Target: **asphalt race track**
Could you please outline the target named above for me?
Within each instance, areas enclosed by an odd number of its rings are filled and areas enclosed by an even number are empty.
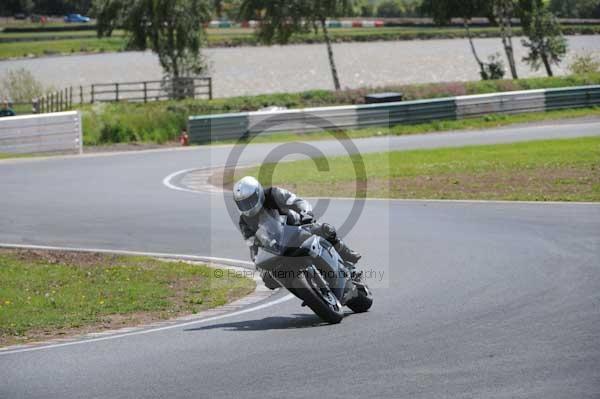
[[[600,398],[600,205],[479,202],[373,201],[366,201],[364,210],[346,240],[364,255],[362,266],[371,272],[375,303],[370,313],[348,316],[337,326],[324,325],[295,299],[220,320],[71,345],[0,353],[0,398],[226,398],[237,397],[280,398],[320,397],[501,398]],[[224,165],[232,147],[222,146],[120,154],[0,161],[0,243],[129,250],[213,256],[247,260],[247,250],[227,214],[222,193],[189,193],[168,188],[162,180],[180,170]],[[600,120],[594,119],[539,126],[521,126],[490,131],[356,140],[360,152],[463,145],[600,134]],[[323,219],[339,225],[347,218],[352,200],[332,200]],[[247,146],[241,164],[257,163],[278,144]],[[309,143],[329,155],[344,153],[339,143],[326,141]],[[284,298],[284,292],[276,294],[270,301]],[[178,185],[177,175],[169,183]]]

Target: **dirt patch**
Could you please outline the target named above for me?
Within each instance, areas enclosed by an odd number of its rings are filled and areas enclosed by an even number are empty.
[[[14,256],[17,260],[25,262],[34,263],[59,264],[86,266],[92,266],[100,264],[109,265],[113,265],[118,257],[117,255],[83,252],[39,250],[21,249],[0,249],[0,254],[6,254]]]
[[[214,186],[222,189],[226,191],[232,191],[234,183],[231,174],[231,169],[223,169],[218,168],[215,172],[210,175],[207,182]]]

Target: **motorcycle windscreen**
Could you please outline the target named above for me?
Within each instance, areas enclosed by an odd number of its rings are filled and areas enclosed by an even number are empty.
[[[255,237],[259,242],[261,247],[262,247],[270,252],[277,254],[282,254],[285,249],[282,245],[284,234],[285,221],[282,216],[274,212],[260,212],[259,217],[258,228]]]
[[[312,235],[301,227],[297,226],[291,226],[286,224],[286,217],[278,214],[277,212],[262,212],[259,216],[258,230],[256,236],[262,247],[272,253],[283,255],[287,252],[299,249],[302,245],[304,241]]]

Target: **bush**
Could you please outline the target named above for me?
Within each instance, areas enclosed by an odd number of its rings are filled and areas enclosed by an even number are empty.
[[[377,5],[377,16],[384,18],[411,17],[419,16],[420,12],[421,0],[386,0]]]
[[[600,73],[600,61],[596,59],[589,53],[587,54],[577,56],[574,61],[569,67],[570,71],[574,74],[578,75],[594,73]]]
[[[501,55],[497,53],[488,57],[488,63],[484,63],[483,69],[480,73],[483,80],[498,80],[503,78],[505,74],[505,70]]]
[[[14,70],[8,70],[0,85],[0,97],[9,99],[16,102],[29,102],[33,99],[43,95],[44,91],[44,87],[34,76],[31,72],[23,68],[21,68]]]

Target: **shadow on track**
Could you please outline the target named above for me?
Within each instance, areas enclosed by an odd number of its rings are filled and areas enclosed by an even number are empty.
[[[328,324],[323,322],[319,317],[313,314],[296,314],[292,316],[286,316],[268,317],[261,319],[240,321],[240,322],[223,323],[183,330],[187,332],[192,331],[197,331],[217,329],[222,329],[226,331],[257,331],[274,330],[297,329],[314,327],[327,326]]]

